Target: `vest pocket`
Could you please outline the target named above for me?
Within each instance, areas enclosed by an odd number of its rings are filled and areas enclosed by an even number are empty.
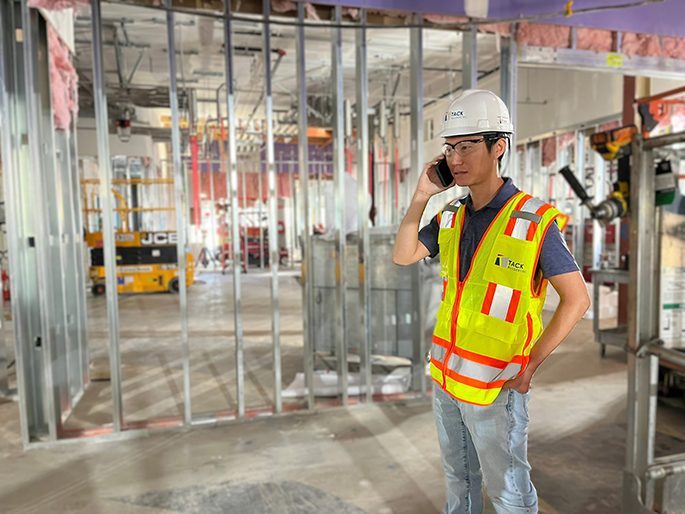
[[[528,338],[528,324],[526,320],[515,323],[510,323],[479,312],[471,312],[469,316],[463,316],[461,311],[458,320],[457,344],[460,348],[483,355],[488,355],[496,359],[508,362],[515,356],[521,354]]]
[[[521,291],[530,291],[531,281],[537,253],[537,248],[534,242],[519,240],[506,235],[501,235],[495,241],[488,257],[483,276],[486,281],[500,284]]]

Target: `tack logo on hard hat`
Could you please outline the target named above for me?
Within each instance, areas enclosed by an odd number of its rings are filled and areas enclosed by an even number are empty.
[[[479,134],[490,132],[495,132],[505,134],[510,134],[514,132],[508,109],[502,100],[491,91],[474,89],[463,91],[461,95],[451,101],[444,114],[443,121],[443,129],[439,136],[444,138],[449,137]]]

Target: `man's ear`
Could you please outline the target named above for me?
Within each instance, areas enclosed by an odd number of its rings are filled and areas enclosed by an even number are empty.
[[[502,138],[499,138],[496,144],[497,153],[497,157],[498,159],[503,156],[506,150],[507,146],[507,144],[506,139]]]

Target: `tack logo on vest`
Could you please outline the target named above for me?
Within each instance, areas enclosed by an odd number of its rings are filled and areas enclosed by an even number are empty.
[[[525,271],[523,263],[515,261],[507,257],[502,254],[497,254],[495,261],[495,265],[502,268],[518,272],[523,272]]]

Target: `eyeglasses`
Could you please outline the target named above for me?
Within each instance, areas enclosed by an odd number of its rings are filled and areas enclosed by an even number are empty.
[[[445,142],[442,148],[442,152],[445,157],[450,157],[455,151],[459,156],[463,157],[474,151],[476,149],[477,145],[485,141],[486,137],[480,137],[482,138],[467,140],[463,140],[454,144],[452,144]]]

